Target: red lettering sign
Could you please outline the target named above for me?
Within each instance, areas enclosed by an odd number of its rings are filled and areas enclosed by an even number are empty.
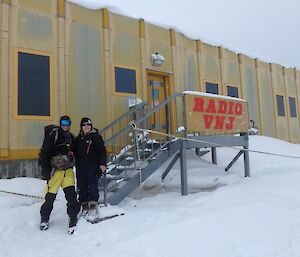
[[[234,129],[235,125],[235,118],[239,115],[243,115],[244,107],[242,103],[240,102],[222,98],[218,99],[219,98],[213,98],[202,96],[195,96],[193,99],[193,112],[203,113],[202,118],[201,124],[204,124],[204,128],[207,130],[216,130],[223,131],[221,130],[229,131]]]

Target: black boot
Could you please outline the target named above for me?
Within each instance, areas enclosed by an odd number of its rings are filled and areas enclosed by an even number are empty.
[[[89,211],[89,203],[87,202],[82,202],[81,205],[82,209],[81,214],[81,216],[86,217],[88,215]]]
[[[40,230],[44,231],[48,229],[49,227],[49,220],[43,219],[42,217],[40,224]]]
[[[69,221],[69,225],[68,234],[73,234],[75,231],[77,223],[77,217],[74,218],[74,217],[71,218],[70,216]]]

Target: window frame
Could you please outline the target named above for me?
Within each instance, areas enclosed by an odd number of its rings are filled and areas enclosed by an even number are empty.
[[[213,94],[215,93],[211,93],[207,92],[207,85],[205,84],[209,83],[212,84],[216,84],[217,86],[218,93],[214,95],[220,95],[220,86],[219,88],[220,84],[220,83],[215,81],[205,80],[204,81],[204,92],[206,93]]]
[[[289,109],[289,113],[290,117],[295,118],[297,118],[297,106],[296,97],[290,96],[288,98]],[[289,100],[293,99],[294,101],[294,110],[295,116],[292,115],[291,106],[291,101]]]
[[[120,96],[126,96],[124,97],[133,96],[138,96],[139,94],[138,79],[138,75],[137,68],[132,66],[123,65],[115,64],[117,65],[113,65],[113,84],[113,95]],[[126,69],[135,71],[135,79],[136,93],[128,93],[120,92],[116,91],[116,74],[115,69],[117,68]]]
[[[14,48],[14,53],[13,68],[14,66],[13,75],[13,115],[14,119],[21,120],[53,120],[54,118],[54,99],[53,68],[53,54],[49,52],[37,50],[22,48]],[[45,116],[41,115],[30,115],[18,114],[18,101],[19,87],[18,83],[19,73],[19,53],[31,54],[36,55],[49,57],[49,86],[50,94],[49,105],[50,115]]]
[[[228,84],[226,86],[226,94],[227,96],[235,98],[239,98],[239,87],[237,86],[232,85]],[[228,94],[228,90],[229,88],[233,88],[237,89],[237,96],[231,96]]]
[[[277,110],[277,116],[280,117],[286,117],[285,105],[284,101],[284,97],[285,96],[281,95],[276,94],[276,98]],[[282,102],[283,114],[281,110],[280,112],[279,105],[279,101],[277,100],[282,99]]]

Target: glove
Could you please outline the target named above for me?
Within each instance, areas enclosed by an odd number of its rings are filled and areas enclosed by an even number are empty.
[[[42,172],[41,170],[42,175],[42,179],[47,181],[50,180],[50,174],[52,170],[52,169],[53,168],[49,167],[46,166],[42,167]]]
[[[99,172],[97,173],[97,177],[100,178],[103,176],[106,171],[106,166],[104,165],[100,165],[99,168]]]

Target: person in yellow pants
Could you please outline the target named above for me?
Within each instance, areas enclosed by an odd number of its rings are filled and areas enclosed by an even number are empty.
[[[74,164],[73,155],[70,148],[74,141],[74,137],[70,132],[71,119],[67,116],[62,116],[60,119],[60,127],[52,130],[46,137],[46,130],[45,133],[45,137],[41,151],[39,162],[42,167],[42,179],[47,180],[45,200],[40,209],[41,218],[40,229],[43,230],[47,230],[49,226],[49,219],[57,193],[60,187],[63,189],[67,203],[67,213],[69,217],[69,233],[73,233],[77,222],[77,215],[80,210],[80,204],[77,200],[77,195],[75,189],[75,181],[73,169]],[[52,170],[54,175],[51,176]]]

